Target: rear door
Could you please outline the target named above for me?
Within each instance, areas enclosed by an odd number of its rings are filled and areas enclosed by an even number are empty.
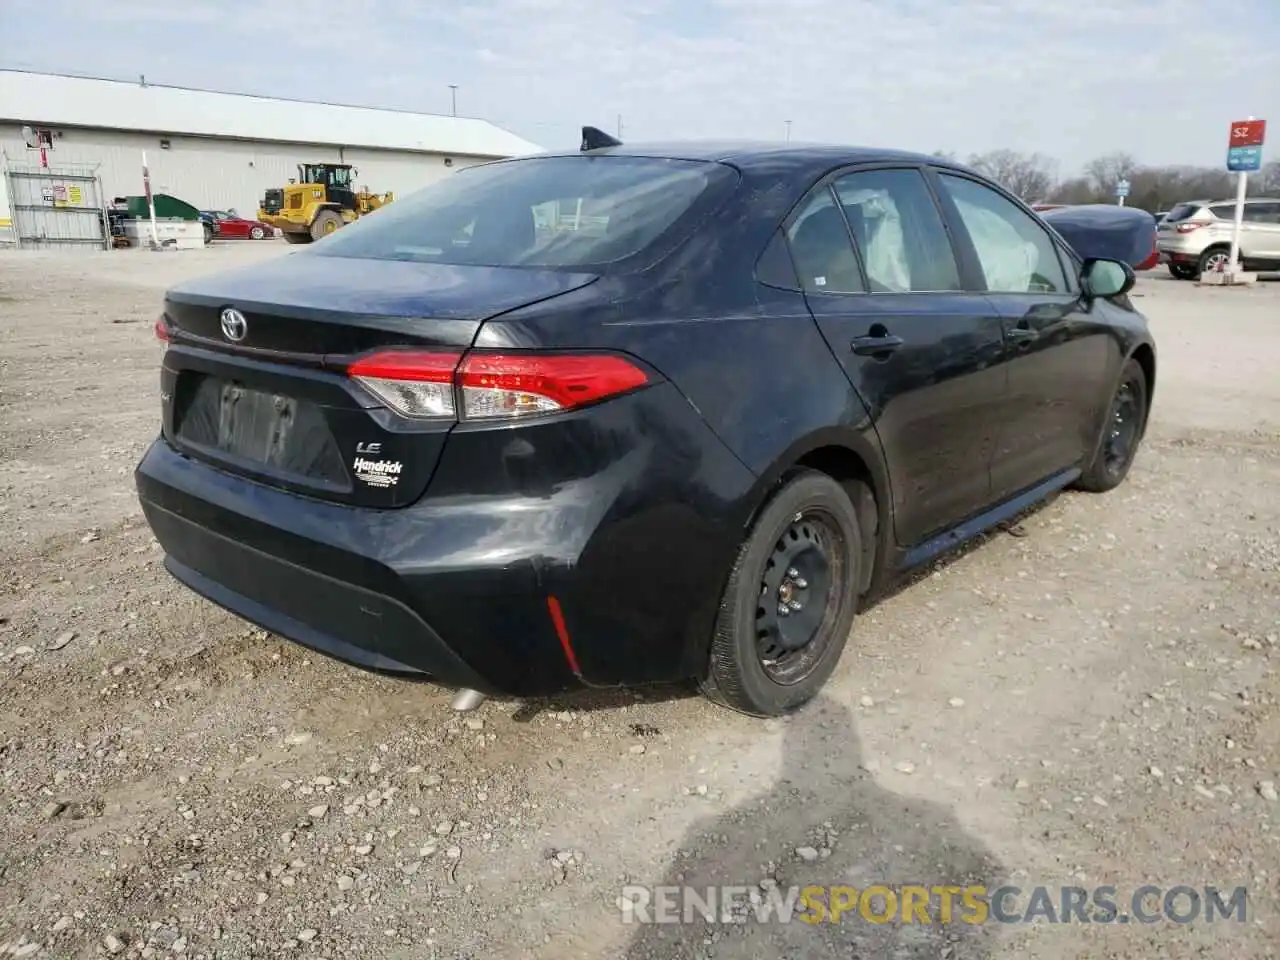
[[[1005,374],[1000,364],[1003,347],[1001,321],[982,294],[965,292],[946,227],[919,167],[884,167],[847,171],[824,180],[788,221],[787,233],[808,303],[822,334],[873,418],[886,458],[892,490],[895,534],[899,543],[911,546],[983,509],[991,501],[989,467],[996,440],[995,413],[1005,401]]]
[[[1253,201],[1245,205],[1241,244],[1242,254],[1252,260],[1280,263],[1280,201]]]
[[[219,231],[220,235],[227,238],[242,239],[247,236],[249,223],[226,213],[220,212],[214,215],[218,222]]]
[[[1074,262],[1037,218],[991,186],[962,174],[934,169],[940,196],[957,223],[956,235],[971,248],[982,274],[987,295],[1000,316],[1007,345],[1009,388],[999,418],[1001,425],[992,468],[992,495],[1003,501],[1064,469],[1078,465],[1093,443],[1110,379],[1117,367],[1118,349],[1105,318],[1084,309]]]

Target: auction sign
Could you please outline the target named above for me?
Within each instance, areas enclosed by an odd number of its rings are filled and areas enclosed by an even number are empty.
[[[1266,120],[1251,119],[1232,123],[1230,131],[1227,156],[1227,169],[1232,172],[1246,173],[1260,170],[1262,166],[1262,152],[1265,139]]]

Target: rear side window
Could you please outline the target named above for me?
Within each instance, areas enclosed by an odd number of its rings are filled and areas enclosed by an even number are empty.
[[[760,258],[756,267],[756,277],[759,282],[772,286],[792,290],[798,289],[799,285],[784,234],[779,230],[773,237]]]
[[[1218,219],[1230,220],[1234,220],[1234,204],[1218,204],[1208,208],[1211,214]]]
[[[634,157],[534,157],[463,169],[348,226],[305,252],[340,257],[497,266],[531,266],[572,268],[606,264],[641,252],[665,234],[712,187],[736,181],[737,173],[728,166],[710,162]]]
[[[830,189],[825,187],[813,195],[790,226],[787,234],[803,290],[822,293],[839,293],[862,292],[864,287],[845,220],[835,203]]]
[[[1199,208],[1198,204],[1186,203],[1175,205],[1166,215],[1162,222],[1172,223],[1190,219],[1196,212]]]

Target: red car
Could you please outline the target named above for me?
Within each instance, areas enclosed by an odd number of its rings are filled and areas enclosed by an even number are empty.
[[[240,217],[233,211],[201,211],[201,216],[207,227],[211,227],[214,237],[221,239],[261,239],[274,237],[276,231],[270,225],[254,220],[248,220]]]

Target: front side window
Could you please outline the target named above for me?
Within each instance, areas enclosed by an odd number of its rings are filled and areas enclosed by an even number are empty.
[[[923,176],[915,169],[889,169],[852,173],[835,181],[835,191],[861,254],[870,291],[891,293],[960,291],[961,286],[958,268],[943,221]]]
[[[307,250],[318,255],[455,264],[573,268],[610,263],[645,250],[668,231],[710,188],[737,182],[737,171],[720,163],[644,157],[576,156],[531,158],[475,166],[458,171],[356,222]]]
[[[995,190],[969,179],[940,172],[939,180],[954,203],[976,251],[984,273],[987,291],[1001,293],[1065,293],[1069,291],[1068,283],[1052,237],[1034,218]]]

